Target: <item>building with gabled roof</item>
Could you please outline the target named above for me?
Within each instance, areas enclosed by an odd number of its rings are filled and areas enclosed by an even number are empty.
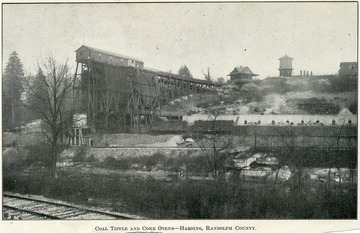
[[[153,120],[154,115],[161,114],[160,102],[167,103],[175,99],[194,93],[203,93],[214,92],[219,85],[205,80],[192,79],[190,80],[178,75],[166,72],[159,71],[143,67],[144,63],[140,60],[126,56],[98,49],[83,45],[76,52],[76,65],[74,89],[74,100],[78,105],[76,113],[86,115],[86,123],[89,128],[96,129],[107,130],[111,132],[122,132],[145,133],[150,130]],[[75,131],[75,137],[82,136]],[[78,144],[77,137],[74,144]]]
[[[227,75],[230,76],[230,81],[236,82],[241,81],[248,81],[252,80],[252,77],[257,76],[258,76],[258,74],[254,74],[248,67],[238,66],[240,67],[235,67],[233,71],[229,74]]]
[[[76,61],[86,62],[88,60],[97,61],[95,62],[110,64],[108,65],[123,66],[130,66],[138,68],[143,68],[144,66],[144,62],[138,59],[111,52],[106,51],[88,46],[87,45],[83,45],[75,51],[76,53]]]

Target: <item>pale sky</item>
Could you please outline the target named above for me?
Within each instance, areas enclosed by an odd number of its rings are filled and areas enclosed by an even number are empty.
[[[299,74],[300,70],[313,71],[314,74],[333,74],[338,72],[340,61],[357,61],[357,3],[328,3],[172,3],[141,3],[135,4],[125,3],[115,4],[20,4],[3,5],[3,64],[6,64],[10,54],[14,50],[18,53],[26,72],[35,73],[36,59],[51,52],[60,63],[68,57],[70,66],[76,67],[74,51],[83,44],[137,58],[144,61],[145,67],[177,73],[181,65],[187,65],[195,78],[203,78],[202,71],[210,67],[210,72],[213,77],[224,77],[232,71],[235,66],[247,66],[261,77],[278,75],[279,63],[278,59],[286,54],[293,58],[293,74]]]

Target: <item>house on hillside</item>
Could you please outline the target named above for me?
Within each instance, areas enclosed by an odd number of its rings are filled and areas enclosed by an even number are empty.
[[[340,65],[339,76],[357,76],[358,65],[357,62],[341,62]]]
[[[248,81],[252,80],[252,77],[257,76],[258,76],[258,74],[254,74],[247,66],[245,67],[241,66],[239,67],[235,67],[233,71],[229,74],[227,75],[230,76],[230,81],[235,82],[244,81]]]

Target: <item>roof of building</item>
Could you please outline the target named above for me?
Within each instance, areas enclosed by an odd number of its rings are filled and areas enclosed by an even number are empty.
[[[285,54],[286,55],[280,58],[279,59],[279,60],[288,59],[292,60],[293,58],[290,57]]]
[[[127,56],[122,55],[117,53],[110,52],[103,50],[91,47],[86,45],[83,45],[74,52],[76,52],[80,49],[84,47],[92,51],[97,52],[104,54],[110,55],[115,57],[128,59],[131,60],[135,60],[139,62],[143,62],[142,60],[135,58]]]
[[[248,74],[254,76],[258,76],[258,74],[254,74],[246,65],[246,67],[240,66],[239,67],[235,67],[233,71],[229,74],[227,75],[229,76],[237,74]]]
[[[82,45],[82,46],[78,48],[75,52],[82,48],[87,48],[88,50],[104,54],[110,55],[115,57],[128,59],[133,60],[135,60],[139,62],[143,62],[143,61],[132,57],[126,56],[119,54],[91,47],[86,45]],[[176,74],[174,74],[167,72],[160,71],[148,68],[143,68],[149,72],[152,72],[158,74],[169,76],[169,77],[173,77],[179,79],[187,79]],[[205,84],[213,86],[222,86],[219,84],[210,82],[205,80],[195,79],[189,79],[190,82],[200,83],[201,84]]]

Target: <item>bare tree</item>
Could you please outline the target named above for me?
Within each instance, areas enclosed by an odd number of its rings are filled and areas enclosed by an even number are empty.
[[[51,145],[51,152],[50,177],[53,179],[57,179],[56,164],[59,151],[59,146],[63,141],[63,135],[67,129],[71,126],[73,120],[74,108],[73,102],[71,98],[71,93],[73,86],[73,80],[70,74],[70,69],[66,61],[64,64],[58,64],[51,54],[43,61],[38,63],[38,73],[34,79],[25,78],[25,85],[24,89],[27,95],[27,98],[24,104],[31,111],[42,121],[44,126],[42,129],[43,133],[47,140]]]
[[[204,73],[202,69],[202,72],[206,80],[207,81],[212,82],[210,73],[210,69],[208,66],[207,70],[207,74]]]
[[[198,140],[198,144],[202,152],[207,159],[208,167],[213,174],[213,175],[216,180],[221,180],[225,178],[225,174],[226,170],[225,165],[226,161],[230,155],[227,150],[232,146],[233,142],[232,138],[219,132],[219,123],[217,119],[220,114],[220,111],[212,111],[209,116],[210,122],[210,127],[207,134],[202,135],[202,139]]]

